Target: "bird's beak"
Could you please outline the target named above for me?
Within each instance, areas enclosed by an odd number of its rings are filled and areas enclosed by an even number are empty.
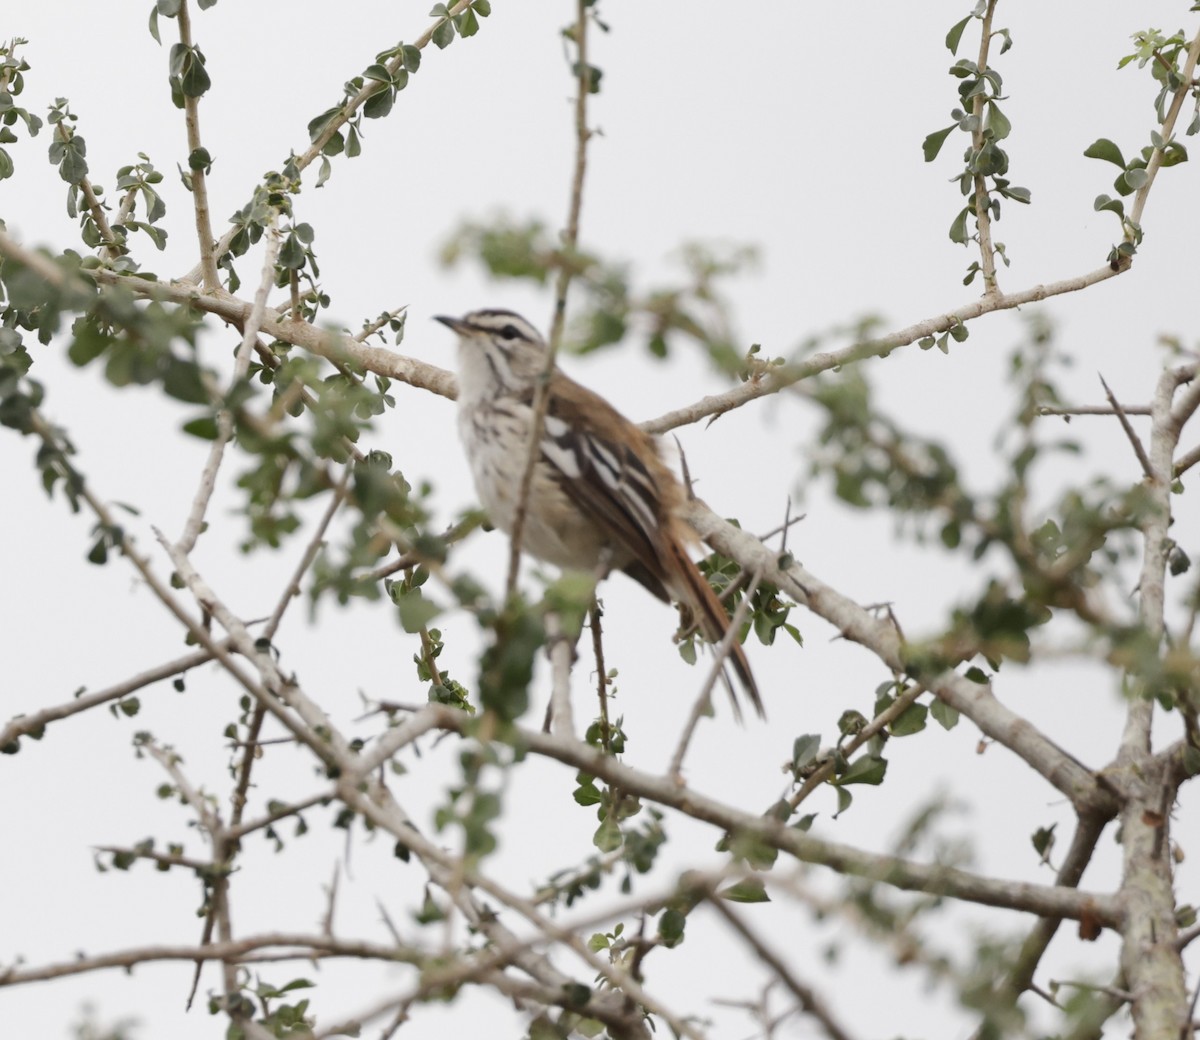
[[[438,315],[433,318],[461,335],[467,334],[469,328],[467,322],[462,319],[454,317],[442,315]]]

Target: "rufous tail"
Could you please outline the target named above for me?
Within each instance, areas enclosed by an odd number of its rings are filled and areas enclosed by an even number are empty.
[[[686,594],[684,603],[695,615],[693,619],[708,640],[715,644],[721,643],[729,628],[731,619],[717,595],[681,545],[672,539],[671,549],[678,565],[675,569],[687,587],[678,591]],[[741,683],[760,717],[765,718],[764,706],[743,647],[735,634],[730,644],[729,659]],[[730,685],[730,693],[735,711],[740,716],[740,707],[734,690]]]

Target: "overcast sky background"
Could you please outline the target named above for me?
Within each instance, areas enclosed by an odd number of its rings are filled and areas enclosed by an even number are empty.
[[[973,299],[960,278],[976,256],[946,236],[961,203],[954,177],[965,140],[953,135],[935,165],[923,163],[920,144],[958,102],[943,36],[970,4],[601,3],[611,34],[591,34],[591,60],[604,70],[603,91],[590,101],[591,144],[581,243],[630,265],[641,288],[681,276],[670,257],[685,240],[756,244],[761,264],[728,284],[740,341],[786,357],[805,339],[873,314],[891,331]],[[364,156],[335,159],[333,178],[318,191],[310,170],[295,216],[312,224],[332,321],[353,329],[386,309],[409,305],[404,352],[450,368],[454,338],[431,315],[510,306],[546,327],[551,295],[438,265],[439,248],[460,220],[504,214],[562,224],[572,160],[572,85],[558,32],[573,16],[567,2],[497,0],[478,37],[431,49],[388,120],[364,122]],[[199,887],[180,874],[96,875],[91,846],[184,838],[200,851],[184,809],[153,797],[163,775],[129,746],[142,728],[182,751],[192,780],[224,792],[226,756],[216,735],[233,715],[236,692],[213,669],[200,670],[181,697],[164,685],[142,693],[143,713],[130,722],[96,711],[59,725],[3,765],[0,961],[36,964],[133,944],[197,940]],[[1134,154],[1154,126],[1148,76],[1116,65],[1137,28],[1196,29],[1185,3],[1000,4],[996,24],[1010,28],[1016,46],[996,61],[1006,83],[1012,182],[1032,189],[1033,206],[1006,205],[996,232],[1012,260],[1000,284],[1014,291],[1099,268],[1118,232],[1116,219],[1091,207],[1116,170],[1081,155],[1101,135]],[[183,652],[179,633],[119,559],[100,569],[83,563],[91,521],[45,499],[30,461],[35,446],[4,430],[0,621],[4,717],[65,701],[81,685],[96,690]],[[192,20],[214,87],[200,104],[204,142],[216,161],[208,186],[218,234],[264,172],[308,145],[305,128],[381,50],[424,31],[429,3],[224,2]],[[678,432],[701,496],[757,533],[780,524],[790,492],[808,513],[788,546],[820,578],[863,603],[892,602],[908,636],[928,631],[981,583],[961,562],[894,542],[892,521],[841,509],[823,486],[801,487],[814,411],[787,396]],[[187,156],[182,114],[171,106],[165,71],[174,24],[163,20],[161,49],[145,31],[149,5],[53,1],[9,11],[2,34],[28,37],[26,106],[42,115],[56,97],[69,97],[94,180],[108,187],[141,150],[166,174],[168,249],[139,257],[160,276],[181,276],[195,261],[190,201],[174,170]],[[1196,168],[1192,162],[1162,173],[1145,214],[1146,241],[1131,274],[1045,305],[1075,366],[1062,380],[1070,401],[1100,402],[1099,371],[1123,402],[1147,402],[1165,355],[1155,341],[1164,332],[1194,345]],[[1070,806],[997,746],[980,755],[973,725],[889,744],[890,784],[857,792],[855,809],[834,823],[831,793],[813,799],[822,836],[883,850],[912,810],[937,790],[970,807],[949,828],[976,840],[976,869],[1043,881],[1028,834],[1057,820],[1069,834]],[[842,709],[869,711],[884,670],[809,614],[795,612],[806,646],[748,647],[771,717],[737,729],[724,708],[700,730],[688,776],[701,789],[747,807],[765,807],[786,788],[780,771],[796,735],[818,731],[829,744]],[[113,392],[96,371],[76,371],[53,349],[35,351],[49,414],[73,434],[81,468],[102,498],[136,504],[140,546],[152,546],[151,524],[178,536],[208,445],[177,434],[188,410],[146,391]],[[982,318],[948,357],[910,347],[866,366],[881,398],[910,430],[948,440],[974,488],[987,488],[1000,470],[992,441],[1015,407],[1002,382],[1021,321],[1009,313]],[[321,613],[310,631],[299,603],[279,636],[285,664],[351,732],[365,697],[413,700],[412,649],[383,606]],[[634,733],[629,762],[663,769],[702,676],[682,663],[670,641],[675,617],[622,578],[606,587],[608,664],[621,669],[619,710]],[[106,1019],[132,1013],[145,1024],[138,1037],[212,1038],[225,1028],[202,1009],[181,1013],[191,969],[173,964],[0,992],[0,1014],[13,1035],[61,1037],[88,997]],[[848,998],[869,981],[887,1015],[858,999],[836,1001],[843,1019],[863,1035],[964,1035],[972,1020],[890,970],[886,955],[854,954],[829,970],[819,956],[832,931],[779,904],[746,912],[796,955],[800,974]],[[1091,766],[1102,766],[1115,750],[1122,714],[1109,676],[1071,661],[1027,675],[1006,668],[998,693]],[[573,805],[561,768],[525,769],[506,796],[521,805],[489,870],[517,887],[585,858],[594,818]],[[341,842],[316,812],[307,844],[276,859],[257,841],[233,892],[238,929],[316,925]],[[750,955],[699,914],[682,949],[651,964],[651,986],[671,1007],[712,1017],[714,1038],[750,1035],[748,1018],[707,998],[752,996],[760,977]],[[396,385],[397,404],[368,446],[390,450],[410,481],[434,480],[436,516],[447,523],[474,501],[446,401]],[[566,366],[634,419],[651,418],[726,385],[694,351],[657,364],[631,343]],[[202,573],[243,617],[267,615],[298,551],[241,557],[233,495],[220,494],[195,558]],[[81,248],[43,135],[12,148],[18,175],[0,184],[0,216],[25,244]],[[381,938],[376,898],[403,920],[419,877],[381,843],[355,847],[338,912],[340,933]],[[422,1009],[402,1035],[520,1035],[504,1003],[470,992],[451,1009]],[[1045,501],[1059,479],[1099,471],[1133,482],[1139,469],[1114,423],[1084,418],[1071,425],[1090,453],[1046,475]],[[315,999],[324,1014],[347,1013],[385,992],[352,967],[323,966]],[[473,683],[474,622],[456,613],[441,620],[451,675]],[[418,784],[397,791],[415,817],[436,802],[450,746],[430,750]],[[474,538],[454,560],[501,587],[505,544],[498,535]],[[278,752],[267,798],[310,791],[313,779],[303,756]],[[711,834],[676,824],[667,864],[716,863]],[[578,719],[593,713],[587,667],[576,673]],[[1112,854],[1084,882],[1101,889],[1117,878]],[[214,364],[225,363],[235,339],[224,331],[210,339]],[[365,973],[402,989],[410,976],[371,968]],[[246,287],[258,281],[256,253],[238,265]],[[1087,970],[1073,944],[1058,973]],[[313,972],[305,966],[266,972],[274,982]],[[1084,953],[1101,960],[1115,949],[1109,936]],[[549,684],[542,675],[531,716],[539,718]],[[969,27],[959,57],[974,55],[978,33]],[[563,839],[530,847],[542,826]],[[210,967],[200,993],[219,983]]]

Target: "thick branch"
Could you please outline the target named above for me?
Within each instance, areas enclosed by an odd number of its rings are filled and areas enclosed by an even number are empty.
[[[1118,906],[1111,896],[1065,888],[999,880],[950,867],[915,863],[898,857],[874,854],[836,843],[822,841],[787,826],[770,817],[746,813],[691,790],[669,777],[649,774],[629,766],[584,744],[521,728],[519,735],[523,748],[599,777],[628,793],[668,806],[696,819],[713,824],[727,832],[753,837],[804,862],[826,866],[840,873],[862,877],[906,890],[924,892],[992,906],[1061,918],[1084,919],[1113,926],[1118,918]],[[473,723],[466,713],[441,705],[430,705],[440,727],[467,736]]]
[[[749,570],[761,568],[765,578],[836,627],[844,637],[869,649],[894,673],[906,673],[902,639],[892,624],[876,617],[856,603],[820,581],[794,561],[781,566],[781,557],[753,536],[719,519],[702,501],[689,502],[687,520],[705,541]],[[997,700],[988,685],[975,683],[950,670],[934,677],[921,679],[930,691],[969,718],[987,735],[1012,750],[1072,801],[1079,813],[1111,818],[1117,809],[1114,799],[1088,768],[1047,738],[1037,728]]]

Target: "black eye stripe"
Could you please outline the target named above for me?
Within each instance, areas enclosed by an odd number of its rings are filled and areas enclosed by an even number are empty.
[[[498,339],[508,342],[535,342],[538,336],[526,327],[523,319],[513,312],[504,310],[484,310],[467,315],[466,322],[475,330],[490,334]]]

